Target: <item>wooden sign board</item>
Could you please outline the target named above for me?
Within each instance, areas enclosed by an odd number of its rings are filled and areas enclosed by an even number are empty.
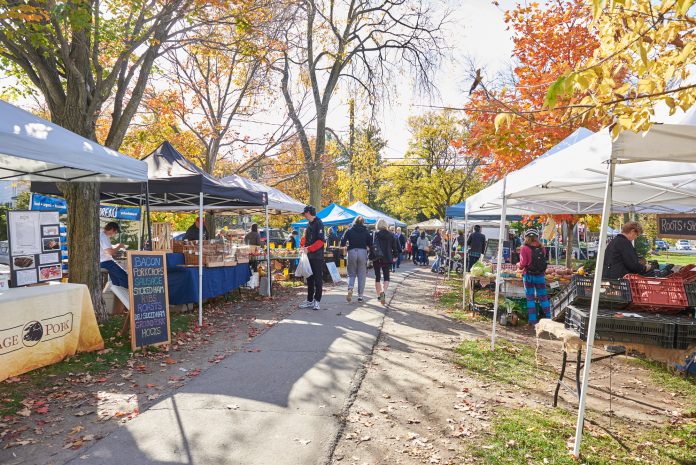
[[[657,216],[657,222],[658,238],[664,238],[689,239],[696,239],[696,214],[661,214]]]
[[[128,263],[130,314],[131,322],[130,326],[132,351],[151,345],[169,344],[171,342],[166,261],[166,256],[165,252],[143,251],[128,252]]]

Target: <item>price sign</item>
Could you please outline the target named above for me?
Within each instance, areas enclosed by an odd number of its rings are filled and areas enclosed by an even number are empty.
[[[170,344],[170,326],[167,279],[166,256],[164,252],[133,251],[128,253],[129,292],[131,323],[131,345],[133,350],[150,345]]]

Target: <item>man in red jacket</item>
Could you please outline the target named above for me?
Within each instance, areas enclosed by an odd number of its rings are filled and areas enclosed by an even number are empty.
[[[311,204],[304,207],[304,215],[308,222],[304,237],[304,244],[302,251],[307,254],[313,274],[307,278],[308,293],[306,302],[300,304],[300,308],[311,308],[314,310],[320,310],[320,303],[322,295],[323,285],[324,251],[325,241],[324,226],[321,220],[316,217],[316,210]]]

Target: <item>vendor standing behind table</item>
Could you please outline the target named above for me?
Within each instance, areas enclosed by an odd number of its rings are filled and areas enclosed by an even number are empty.
[[[100,233],[100,267],[108,271],[109,276],[111,280],[112,285],[128,288],[128,276],[126,271],[114,261],[113,257],[119,250],[127,248],[125,245],[120,243],[115,245],[111,244],[111,239],[120,232],[120,226],[115,222],[108,222]]]
[[[633,242],[644,232],[641,224],[637,222],[628,222],[623,225],[621,233],[614,238],[607,246],[605,253],[603,268],[603,278],[608,279],[619,279],[630,273],[637,274],[645,274],[653,268],[650,266],[646,266],[644,261],[639,258],[634,247]]]
[[[261,239],[260,234],[258,231],[258,224],[254,223],[251,226],[251,230],[246,234],[244,238],[244,242],[246,245],[261,246]],[[268,237],[268,230],[267,235]]]
[[[182,240],[195,241],[199,240],[200,224],[200,217],[195,218],[195,223],[188,228]],[[208,240],[210,236],[209,235],[207,229],[204,224],[203,229],[203,240]]]
[[[466,243],[469,248],[467,260],[467,272],[471,271],[472,265],[479,261],[480,257],[484,255],[487,247],[487,241],[485,235],[481,233],[481,225],[474,225],[474,231],[470,235]]]

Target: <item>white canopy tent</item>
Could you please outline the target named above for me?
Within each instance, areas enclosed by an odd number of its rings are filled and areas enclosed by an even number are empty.
[[[603,263],[608,231],[608,220],[612,210],[659,213],[664,212],[687,212],[696,210],[696,126],[684,125],[654,125],[650,131],[644,134],[624,132],[614,142],[606,129],[536,163],[509,174],[501,181],[467,200],[472,213],[497,211],[504,219],[510,208],[536,213],[602,213],[597,263]],[[587,344],[574,451],[579,456],[584,420],[585,405],[591,362],[602,274],[596,272],[591,305]],[[494,346],[500,276],[499,272],[497,276],[492,342]]]
[[[406,227],[406,223],[389,216],[384,213],[374,209],[370,207],[362,202],[358,201],[348,207],[351,210],[368,219],[374,220],[375,222],[383,218],[390,226],[402,227]]]
[[[0,99],[0,180],[109,182],[147,182],[147,164],[118,153],[8,103]]]
[[[238,175],[231,175],[220,179],[221,182],[237,187],[242,187],[248,190],[256,192],[266,192],[268,196],[268,209],[271,214],[290,214],[295,213],[300,214],[304,211],[305,204],[291,197],[278,189],[266,185]]]

